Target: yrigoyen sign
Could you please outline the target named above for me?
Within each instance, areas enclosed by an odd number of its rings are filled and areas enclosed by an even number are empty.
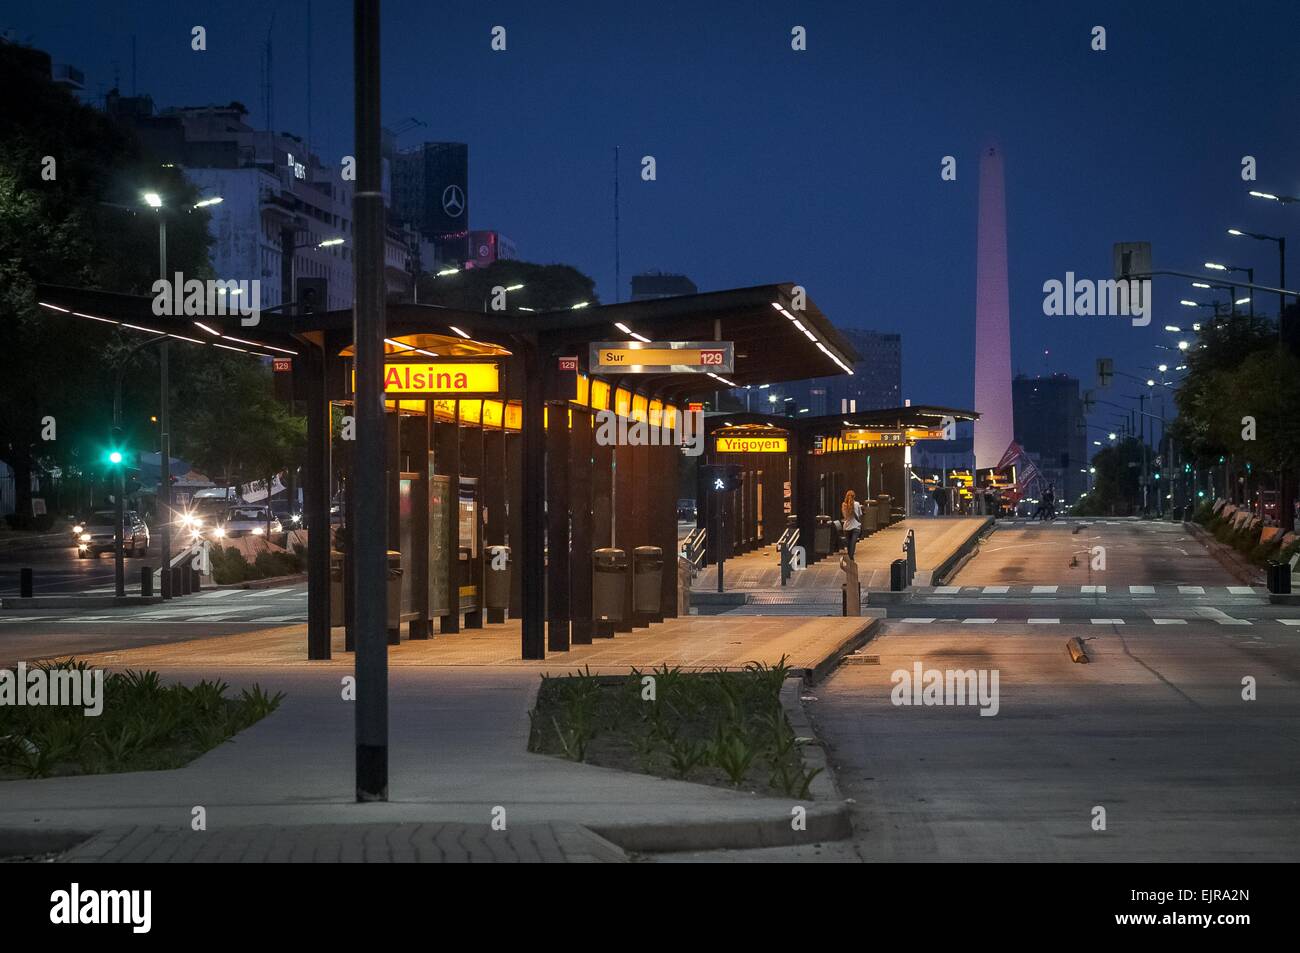
[[[784,436],[731,436],[721,435],[716,438],[716,450],[720,453],[760,453],[764,452],[781,453],[787,452],[788,446],[788,439]]]
[[[728,341],[696,342],[656,342],[623,341],[619,342],[595,342],[590,344],[588,368],[593,374],[656,373],[730,373],[734,371],[734,344]]]

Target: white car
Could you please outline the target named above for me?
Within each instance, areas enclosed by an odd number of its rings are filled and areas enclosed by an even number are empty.
[[[282,523],[264,506],[252,505],[232,506],[226,513],[224,518],[213,528],[211,536],[218,540],[225,538],[234,538],[242,536],[264,536],[268,534],[279,534],[283,532]]]

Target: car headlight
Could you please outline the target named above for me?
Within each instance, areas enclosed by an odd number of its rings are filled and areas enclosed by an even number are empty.
[[[79,537],[81,542],[89,542],[92,538],[90,534],[83,532]]]
[[[74,535],[81,534],[85,528],[80,524],[73,527],[72,531]]]
[[[225,535],[225,531],[222,527],[218,527],[213,531],[214,535],[218,538],[223,538]]]
[[[252,530],[253,535],[263,535],[265,531],[262,527],[257,527]]]

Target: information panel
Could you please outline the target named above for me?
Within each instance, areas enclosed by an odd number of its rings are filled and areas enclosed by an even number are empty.
[[[594,374],[661,373],[715,373],[724,374],[734,372],[734,343],[729,341],[695,342],[656,342],[622,341],[618,342],[595,342],[590,344],[588,368]]]

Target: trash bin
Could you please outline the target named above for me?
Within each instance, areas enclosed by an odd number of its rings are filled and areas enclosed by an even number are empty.
[[[881,512],[879,504],[873,500],[865,500],[863,504],[863,511],[861,519],[862,526],[860,536],[865,537],[878,529],[887,519],[882,521],[880,517]]]
[[[831,553],[831,533],[833,529],[830,515],[820,514],[817,519],[814,542],[814,552],[819,556]]]
[[[625,550],[613,548],[600,548],[593,551],[593,615],[596,620],[623,620],[627,569],[627,554]]]
[[[907,562],[903,559],[896,559],[890,563],[890,587],[891,591],[899,592],[904,591],[907,587]]]
[[[399,551],[387,550],[387,627],[390,631],[395,630],[400,631],[402,594],[403,570],[401,564],[401,555]]]
[[[484,607],[488,609],[509,609],[511,574],[510,547],[503,545],[492,545],[487,548],[487,564],[485,568],[485,586]]]
[[[1267,588],[1270,593],[1277,594],[1291,594],[1291,568],[1289,562],[1270,561],[1267,570]]]
[[[333,549],[330,554],[330,627],[336,627],[345,625],[344,606],[344,553]]]
[[[893,522],[892,503],[892,497],[888,494],[879,494],[875,500],[876,504],[879,508],[877,516],[877,525],[881,528],[888,526]]]
[[[634,549],[633,608],[634,613],[656,616],[661,615],[662,574],[663,570],[663,549],[657,546],[639,546]]]

